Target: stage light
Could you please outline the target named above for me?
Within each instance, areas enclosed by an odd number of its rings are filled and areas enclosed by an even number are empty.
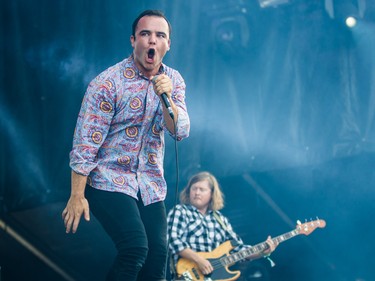
[[[215,40],[218,47],[223,51],[227,53],[234,53],[239,50],[247,47],[249,39],[249,29],[248,24],[245,17],[241,15],[237,15],[223,18],[216,22],[215,21],[214,28]]]
[[[357,23],[357,21],[355,17],[351,16],[350,16],[346,18],[345,22],[348,27],[353,28]]]
[[[357,24],[358,20],[362,19],[364,15],[366,8],[366,0],[325,0],[325,8],[327,12],[332,19],[335,19],[349,27],[352,28]]]
[[[207,15],[211,22],[211,34],[215,50],[225,56],[236,56],[247,51],[250,35],[250,29],[248,19],[248,7],[238,2],[232,2],[228,4],[217,5],[207,10]]]

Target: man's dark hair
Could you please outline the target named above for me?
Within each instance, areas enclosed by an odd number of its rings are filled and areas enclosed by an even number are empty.
[[[135,38],[135,34],[138,23],[141,18],[145,16],[154,16],[161,17],[165,19],[168,25],[169,31],[169,37],[170,37],[172,30],[170,22],[168,20],[162,11],[158,10],[145,10],[135,19],[132,25],[132,34]]]

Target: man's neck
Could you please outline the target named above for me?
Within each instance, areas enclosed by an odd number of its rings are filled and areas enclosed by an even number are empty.
[[[207,209],[209,208],[206,207],[202,208],[198,209],[198,210],[202,215],[206,215],[207,213]]]
[[[132,53],[132,58],[134,61],[134,63],[140,73],[144,76],[148,78],[152,77],[158,74],[160,70],[161,66],[162,68],[162,63],[160,63],[160,65],[151,70],[149,70],[145,68],[135,59],[134,60],[134,56]]]

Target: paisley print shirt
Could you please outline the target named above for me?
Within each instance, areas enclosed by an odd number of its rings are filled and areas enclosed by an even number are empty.
[[[140,73],[135,64],[132,56],[122,61],[104,71],[91,81],[84,96],[77,122],[73,140],[73,147],[70,153],[70,166],[76,173],[87,176],[89,185],[98,189],[114,192],[121,192],[136,198],[139,191],[144,205],[164,200],[167,188],[164,176],[163,164],[164,158],[164,132],[167,128],[164,119],[160,99],[154,92],[152,82]],[[168,133],[178,140],[188,137],[190,128],[190,123],[185,102],[185,83],[179,72],[163,64],[159,71],[170,77],[173,85],[172,98],[178,109],[177,134]]]

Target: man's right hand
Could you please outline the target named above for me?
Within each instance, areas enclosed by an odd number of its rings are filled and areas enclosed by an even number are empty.
[[[83,196],[73,196],[72,194],[65,208],[62,213],[62,217],[66,229],[66,233],[69,233],[71,230],[73,234],[74,233],[76,232],[82,215],[83,214],[86,221],[90,221],[89,206],[87,199]]]
[[[197,260],[196,264],[197,263],[199,270],[203,273],[201,274],[207,275],[213,272],[214,269],[213,268],[210,262],[206,259],[202,257],[201,257]]]
[[[71,175],[71,194],[67,204],[65,208],[62,213],[62,217],[66,229],[66,233],[69,233],[71,230],[73,234],[76,232],[82,215],[83,214],[86,221],[90,220],[89,204],[85,196],[85,188],[87,180],[87,176],[85,176],[78,174],[72,170]]]
[[[186,248],[180,252],[179,251],[179,255],[183,258],[187,259],[195,263],[198,267],[200,271],[203,275],[207,275],[213,272],[213,267],[210,262],[206,259],[202,257],[190,248]]]

